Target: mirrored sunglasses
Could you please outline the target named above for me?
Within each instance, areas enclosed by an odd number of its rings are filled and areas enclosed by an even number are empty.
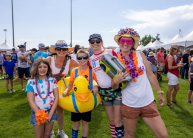
[[[86,59],[84,60],[88,59],[88,56],[79,56],[78,55],[77,60],[79,60]]]
[[[99,39],[97,40],[89,40],[90,43],[93,44],[96,42],[98,44],[102,41]]]
[[[121,44],[125,44],[125,41],[128,45],[132,45],[133,44],[133,40],[124,39],[120,39],[119,42]]]

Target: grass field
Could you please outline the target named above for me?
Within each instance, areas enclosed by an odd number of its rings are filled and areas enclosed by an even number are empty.
[[[29,124],[30,118],[30,107],[28,103],[26,93],[23,91],[21,89],[20,83],[14,81],[14,89],[17,91],[14,93],[6,93],[5,80],[0,80],[0,138],[35,138],[33,127]],[[160,114],[165,124],[170,138],[188,138],[193,137],[193,105],[187,103],[187,95],[189,87],[188,80],[179,79],[180,85],[180,89],[177,95],[177,99],[180,103],[173,108],[167,106],[161,107],[157,103]],[[88,138],[112,138],[110,133],[108,120],[104,109],[102,105],[100,105],[95,109],[93,110],[92,115],[92,120],[89,124],[89,129]],[[139,118],[138,120],[136,133],[134,138],[155,138],[154,134],[144,122]],[[72,125],[70,112],[64,110],[64,119],[63,130],[67,133],[70,138],[71,134]],[[163,80],[159,83],[162,90],[166,93],[168,80],[166,76],[163,76]],[[60,138],[57,134],[57,123],[55,123],[53,128],[56,136],[56,138]],[[81,127],[79,130],[79,137],[81,137]],[[154,90],[155,99],[157,100],[157,95]],[[24,83],[26,84],[26,80]]]

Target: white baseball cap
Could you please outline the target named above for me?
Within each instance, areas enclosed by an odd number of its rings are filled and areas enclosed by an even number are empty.
[[[45,44],[41,43],[39,43],[38,47],[41,48],[45,48]]]

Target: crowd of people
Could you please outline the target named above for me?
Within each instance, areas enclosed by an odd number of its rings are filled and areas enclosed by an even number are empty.
[[[80,45],[76,45],[75,48],[69,47],[64,40],[58,40],[55,45],[48,49],[43,43],[38,44],[39,49],[38,51],[35,47],[28,52],[25,51],[25,45],[19,45],[20,52],[16,53],[14,47],[11,54],[7,53],[3,55],[1,51],[0,58],[1,79],[4,72],[5,76],[7,93],[16,92],[13,88],[13,78],[18,76],[19,80],[20,78],[21,89],[26,91],[29,104],[31,108],[31,116],[30,123],[34,128],[36,138],[47,137],[53,138],[54,136],[53,125],[55,120],[58,124],[58,135],[63,138],[69,138],[63,130],[64,109],[58,105],[59,94],[57,82],[68,75],[70,76],[70,83],[61,96],[66,97],[72,88],[75,77],[75,70],[78,69],[78,76],[88,77],[86,79],[92,78],[98,83],[92,90],[96,95],[97,91],[101,96],[103,105],[109,121],[112,138],[127,138],[134,137],[136,129],[137,119],[141,116],[143,120],[151,129],[158,138],[167,138],[168,136],[165,125],[157,109],[156,101],[151,86],[157,91],[158,99],[160,106],[164,106],[166,101],[163,95],[164,93],[160,88],[157,79],[157,74],[161,75],[166,72],[169,81],[166,94],[167,106],[174,107],[171,103],[171,91],[172,93],[172,103],[177,104],[176,97],[179,87],[179,83],[178,79],[181,69],[181,79],[189,79],[190,89],[188,92],[188,102],[193,104],[193,99],[191,100],[193,85],[193,62],[193,50],[187,49],[185,54],[178,54],[178,45],[173,44],[169,51],[169,55],[162,47],[158,53],[154,52],[150,48],[146,55],[142,52],[136,50],[140,39],[139,33],[130,28],[120,30],[114,39],[120,48],[118,55],[113,49],[105,49],[103,45],[103,40],[101,34],[90,34],[88,41],[90,47],[86,50],[80,48]],[[118,71],[114,79],[107,75],[101,68],[99,64],[101,57],[106,53],[107,53],[118,58],[125,67],[127,71],[123,73]],[[72,138],[77,138],[80,122],[82,123],[82,138],[86,138],[88,133],[89,128],[88,124],[91,120],[91,111],[84,113],[71,113],[71,121],[73,121],[72,132]],[[48,118],[44,124],[38,125],[35,114],[42,110],[48,111]],[[124,89],[120,89],[120,83],[127,80],[126,78],[128,74],[126,72],[133,78],[132,82],[126,85]],[[25,90],[23,83],[24,74],[27,79],[29,79]],[[89,70],[92,70],[92,76],[89,76]],[[11,89],[8,86],[10,79]]]

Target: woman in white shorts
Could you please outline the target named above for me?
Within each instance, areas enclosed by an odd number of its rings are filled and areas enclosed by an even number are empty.
[[[173,44],[170,49],[169,52],[168,56],[166,58],[165,63],[167,71],[168,71],[167,76],[169,80],[167,92],[166,96],[167,98],[167,106],[171,107],[175,107],[171,104],[170,100],[171,96],[171,92],[173,89],[172,97],[172,101],[174,104],[179,103],[176,100],[176,96],[177,92],[179,89],[179,84],[178,80],[179,74],[178,68],[179,68],[183,67],[183,63],[181,63],[177,64],[175,59],[174,56],[175,55],[177,54],[178,50],[178,45],[174,44]]]

